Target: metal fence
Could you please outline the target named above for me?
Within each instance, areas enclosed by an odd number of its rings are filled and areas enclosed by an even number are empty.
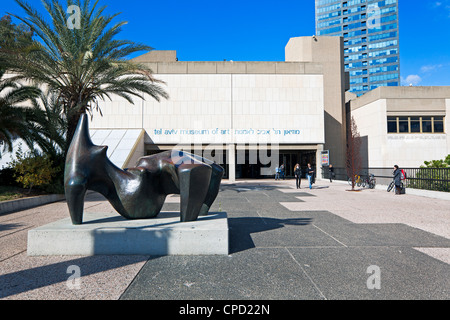
[[[405,170],[407,178],[406,183],[407,188],[447,192],[450,192],[450,168],[400,168]],[[393,179],[393,168],[362,168],[359,174],[362,177],[366,177],[372,174],[375,176],[378,185],[389,185]],[[336,180],[348,181],[349,177],[348,177],[346,168],[334,168],[335,176]],[[328,167],[324,167],[322,171],[322,177],[325,179],[329,179]]]

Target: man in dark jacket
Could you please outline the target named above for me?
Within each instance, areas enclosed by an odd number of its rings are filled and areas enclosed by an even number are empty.
[[[329,176],[330,182],[334,182],[331,180],[334,179],[335,175],[334,170],[334,168],[332,164],[330,164],[329,167]]]
[[[402,177],[401,170],[400,170],[398,165],[395,165],[394,168],[394,172],[393,172],[395,188],[395,194],[397,195],[401,194]]]
[[[299,189],[301,188],[301,184],[302,172],[301,168],[299,164],[296,164],[295,168],[294,169],[294,173],[296,180],[296,185],[297,189]]]

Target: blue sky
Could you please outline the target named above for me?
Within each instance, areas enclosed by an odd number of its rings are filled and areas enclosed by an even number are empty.
[[[192,0],[100,0],[100,5],[107,5],[110,13],[123,12],[115,21],[128,21],[119,37],[147,44],[158,50],[176,50],[181,61],[220,61],[224,59],[238,61],[284,61],[284,49],[290,37],[315,35],[314,0],[244,1]],[[450,85],[450,0],[429,1],[419,0],[399,0],[401,72],[404,85]],[[9,12],[23,16],[23,11],[15,4],[14,0],[1,0],[0,17]],[[40,11],[42,7],[39,0],[28,0]]]

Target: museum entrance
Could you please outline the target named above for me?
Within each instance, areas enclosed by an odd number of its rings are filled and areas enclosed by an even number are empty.
[[[305,178],[308,162],[314,169],[316,165],[316,158],[317,150],[293,150],[281,149],[276,152],[272,152],[269,148],[268,150],[236,150],[235,163],[235,179],[272,179],[275,175],[275,167],[284,164],[285,168],[285,178],[294,178],[294,168],[297,163],[301,165],[303,178]],[[193,153],[215,162],[223,167],[225,172],[223,179],[229,179],[230,176],[229,171],[231,167],[228,159],[228,151],[224,149],[210,150],[201,149],[197,147],[196,149],[186,147],[182,148],[184,151]],[[153,155],[167,150],[171,150],[172,146],[166,146],[146,145],[146,155]],[[272,168],[273,161],[275,163]]]
[[[303,178],[305,177],[306,169],[309,162],[314,169],[316,162],[316,150],[280,150],[278,156],[278,165],[284,164],[285,168],[285,178],[294,178],[294,168],[297,163],[302,167]],[[261,174],[263,168],[269,169],[271,165],[262,164],[259,158],[257,162],[251,157],[250,151],[246,150],[245,153],[245,163],[242,165],[243,161],[238,161],[238,155],[236,158],[236,179],[264,179],[273,178],[275,174],[274,170],[265,175]],[[268,159],[272,157],[270,150],[267,153]]]

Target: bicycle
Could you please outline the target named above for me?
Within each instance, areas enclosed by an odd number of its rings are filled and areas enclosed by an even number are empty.
[[[375,189],[376,184],[376,180],[374,175],[372,174],[370,174],[367,178],[366,176],[365,183],[369,189]]]
[[[365,188],[374,189],[376,185],[376,180],[374,175],[372,174],[370,174],[370,175],[364,178],[358,175],[355,175],[355,184],[357,187],[361,187]],[[350,177],[348,180],[349,185],[351,186],[352,184],[352,180]]]
[[[387,192],[391,192],[393,189],[395,193],[395,181],[393,180],[389,185],[387,189]],[[403,190],[404,186],[402,181],[400,185],[400,190]]]
[[[363,178],[362,180],[360,175],[355,175],[355,185],[358,187],[365,187],[366,183]],[[348,181],[349,185],[352,186],[352,178],[349,178]]]

